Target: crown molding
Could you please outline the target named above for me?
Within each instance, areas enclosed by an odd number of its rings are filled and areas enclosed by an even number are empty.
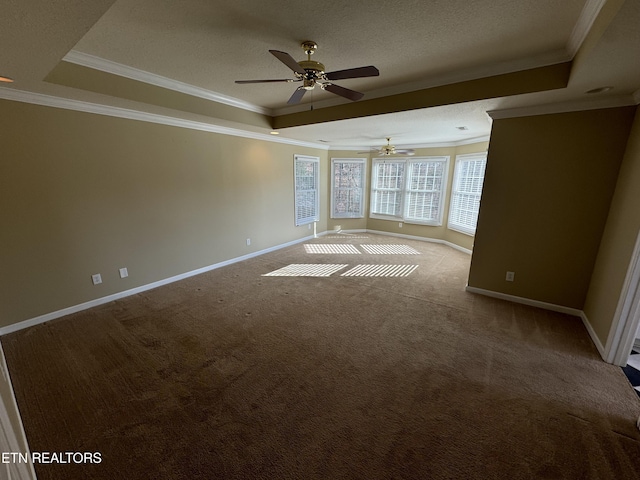
[[[441,142],[437,142],[422,144],[416,144],[396,145],[396,147],[403,148],[411,148],[415,149],[422,148],[434,148],[451,147],[455,147],[478,143],[484,142],[488,142],[490,139],[490,135],[483,135],[483,136],[468,138],[460,140],[454,141]]]
[[[490,141],[490,135],[485,135],[483,136],[470,138],[454,141],[413,144],[395,144],[394,146],[401,149],[410,148],[414,149],[427,148],[433,148],[454,147]],[[338,150],[345,151],[367,151],[367,153],[375,154],[379,147],[363,146],[358,147],[356,146],[338,146],[331,146],[329,150],[334,151]]]
[[[602,8],[606,2],[606,0],[587,0],[573,29],[567,44],[567,50],[571,59],[573,59],[582,45],[595,21]]]
[[[629,106],[637,104],[632,95],[618,95],[582,100],[570,101],[561,103],[540,105],[499,110],[494,110],[487,113],[493,120],[551,114],[566,113],[581,111]]]
[[[62,60],[67,62],[119,76],[164,88],[211,101],[270,116],[274,113],[272,110],[235,98],[165,77],[124,65],[89,54],[74,50],[71,50]]]
[[[14,101],[101,115],[153,123],[189,129],[272,142],[325,150],[329,150],[328,145],[307,142],[229,127],[152,113],[117,107],[32,92],[19,90],[12,88],[0,87],[0,99],[10,100]]]

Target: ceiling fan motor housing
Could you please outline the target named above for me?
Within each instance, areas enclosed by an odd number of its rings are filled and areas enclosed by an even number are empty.
[[[304,60],[297,62],[300,67],[305,70],[306,74],[304,75],[295,74],[303,79],[303,88],[307,90],[313,90],[317,80],[322,79],[325,70],[325,66],[319,62],[311,60],[311,56],[317,48],[317,43],[307,40],[302,42],[301,46],[307,55],[307,60]]]
[[[296,62],[304,69],[309,73],[309,71],[313,72],[317,75],[324,73],[325,67],[322,63],[316,61],[310,60],[304,60],[302,61]]]
[[[310,60],[304,60],[297,63],[305,70],[306,74],[302,75],[296,73],[296,75],[303,79],[303,88],[307,90],[312,90],[315,85],[317,80],[321,79],[324,72],[325,67],[322,63]]]

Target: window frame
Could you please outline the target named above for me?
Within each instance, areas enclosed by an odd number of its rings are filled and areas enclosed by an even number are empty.
[[[366,171],[367,169],[366,158],[331,158],[331,190],[330,213],[330,218],[343,219],[360,218],[364,218],[365,214],[364,212],[366,188]],[[359,165],[361,170],[360,185],[359,187],[336,187],[336,165],[348,163]],[[355,190],[359,191],[360,199],[358,212],[354,214],[348,212],[344,214],[340,214],[336,212],[336,194],[344,190]]]
[[[471,236],[475,236],[477,221],[484,182],[484,178],[486,174],[487,156],[487,152],[480,152],[476,153],[464,154],[457,155],[455,160],[454,175],[449,198],[449,211],[447,223],[447,228],[460,233]],[[478,203],[478,208],[475,214],[475,219],[476,227],[472,228],[455,222],[453,218],[456,213],[456,208],[457,203],[456,198],[457,195],[471,195],[477,197]],[[462,180],[462,163],[467,162],[479,161],[477,160],[484,160],[484,170],[479,192],[460,191],[460,184]]]
[[[311,156],[294,154],[294,167],[293,171],[294,179],[294,220],[295,226],[300,226],[305,225],[319,221],[320,199],[319,179],[320,175],[320,158]],[[299,214],[302,207],[298,192],[304,190],[298,186],[303,186],[301,179],[302,177],[298,175],[298,166],[303,163],[307,163],[313,165],[313,183],[312,187],[303,191],[308,193],[312,192],[314,193],[312,213],[304,217]]]
[[[404,223],[432,226],[442,226],[443,223],[449,166],[450,156],[446,155],[440,155],[436,156],[425,156],[408,158],[384,157],[379,157],[373,158],[372,165],[370,196],[370,211],[369,218],[388,220],[400,220]],[[425,220],[408,216],[408,200],[413,192],[418,192],[418,190],[412,189],[409,183],[412,175],[412,165],[422,163],[438,163],[442,164],[442,174],[440,178],[440,187],[438,199],[439,205],[437,218]],[[400,192],[400,200],[397,214],[381,213],[377,212],[374,203],[378,199],[377,192],[386,190],[375,185],[378,178],[379,164],[392,163],[403,165],[401,184],[401,188],[389,188],[388,191]]]

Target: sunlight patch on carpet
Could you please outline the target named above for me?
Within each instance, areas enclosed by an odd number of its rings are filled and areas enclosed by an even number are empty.
[[[362,253],[353,245],[347,244],[306,244],[304,245],[306,253],[315,254],[358,254]]]
[[[341,274],[341,276],[377,277],[405,277],[409,275],[417,269],[418,265],[380,265],[362,264],[364,265],[359,265]]]
[[[287,266],[266,274],[261,275],[264,276],[298,276],[321,277],[327,277],[340,270],[348,266],[348,264],[292,264]]]
[[[360,245],[367,253],[372,254],[409,254],[413,255],[420,254],[418,251],[406,245]]]

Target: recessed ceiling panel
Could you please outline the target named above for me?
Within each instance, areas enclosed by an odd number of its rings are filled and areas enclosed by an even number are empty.
[[[322,62],[329,71],[374,64],[380,71],[379,77],[338,81],[345,87],[365,92],[454,72],[527,58],[545,57],[563,52],[584,4],[584,0],[504,0],[450,0],[446,2],[383,0],[332,2],[330,7],[324,2],[267,2],[256,0],[233,2],[221,0],[119,0],[76,46],[76,50],[270,108],[285,106],[294,88],[287,84],[236,85],[234,80],[257,78],[281,78],[291,73],[282,63],[268,53],[269,49],[287,51],[298,61],[306,58],[299,43],[308,39],[317,42],[318,48],[312,59]],[[330,93],[315,89],[305,96],[304,102],[316,102],[331,97]]]

